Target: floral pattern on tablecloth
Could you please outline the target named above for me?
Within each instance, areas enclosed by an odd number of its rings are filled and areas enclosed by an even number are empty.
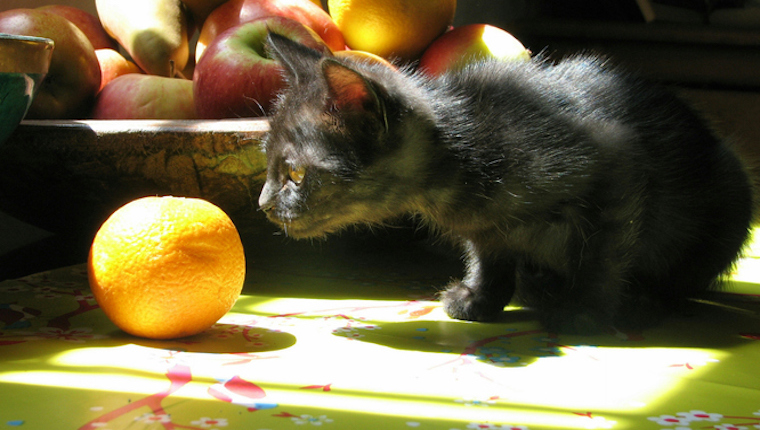
[[[661,326],[640,333],[611,332],[595,337],[562,336],[542,330],[529,310],[513,309],[502,323],[482,324],[452,321],[433,299],[438,279],[414,280],[413,270],[379,275],[366,267],[348,273],[320,271],[317,266],[296,271],[251,269],[245,291],[233,310],[206,333],[169,342],[134,338],[118,331],[99,309],[88,287],[85,266],[74,266],[0,283],[0,426],[28,429],[70,428],[75,429],[388,429],[452,430],[489,429],[705,429],[728,430],[760,429],[760,325],[757,302],[735,294],[717,303],[698,303],[693,315],[670,319]],[[337,291],[355,291],[357,296],[335,297]]]

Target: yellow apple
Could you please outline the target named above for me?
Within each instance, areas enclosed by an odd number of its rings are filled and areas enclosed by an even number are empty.
[[[96,49],[95,52],[100,66],[101,74],[101,90],[108,83],[115,78],[122,75],[130,73],[144,73],[135,63],[127,59],[114,49],[106,48]]]
[[[97,119],[197,119],[193,99],[193,82],[188,79],[166,77],[154,75],[132,73],[117,77],[108,83],[99,93],[92,111],[92,118]]]

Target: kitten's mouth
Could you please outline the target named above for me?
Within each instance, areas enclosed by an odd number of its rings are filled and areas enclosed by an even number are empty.
[[[296,239],[304,239],[324,236],[328,233],[320,230],[312,228],[305,228],[301,227],[296,224],[281,223],[281,228],[284,232],[286,236]]]
[[[358,204],[338,210],[334,208],[328,213],[312,210],[295,217],[285,216],[281,213],[267,212],[268,220],[281,227],[287,236],[297,239],[314,238],[321,238],[338,231],[348,226],[360,223],[370,224],[379,222],[383,219],[377,215],[377,211],[373,212],[370,208]]]
[[[301,218],[286,220],[270,216],[269,220],[279,226],[287,236],[296,239],[304,239],[308,238],[323,237],[339,228],[331,224],[332,217],[327,217],[320,220],[310,219],[307,222]]]

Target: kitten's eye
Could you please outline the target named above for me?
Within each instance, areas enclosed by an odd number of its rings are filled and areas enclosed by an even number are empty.
[[[300,185],[303,181],[307,170],[303,167],[299,167],[289,166],[289,177],[296,185]]]

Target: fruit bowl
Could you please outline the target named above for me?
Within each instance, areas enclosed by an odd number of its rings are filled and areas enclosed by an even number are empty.
[[[14,35],[0,33],[0,146],[6,140],[26,114],[40,84],[47,73],[52,55],[54,44],[51,39],[37,37]]]
[[[21,220],[52,232],[72,234],[93,234],[104,220],[117,208],[136,198],[149,195],[171,195],[204,198],[221,207],[233,220],[240,230],[273,232],[278,229],[268,222],[258,208],[257,199],[266,177],[266,156],[259,141],[268,128],[267,119],[231,119],[220,120],[23,120],[0,149],[0,209]]]

